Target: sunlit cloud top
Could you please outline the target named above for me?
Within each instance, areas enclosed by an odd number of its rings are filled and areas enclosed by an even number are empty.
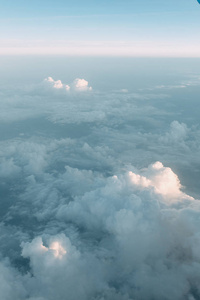
[[[131,56],[191,56],[198,57],[200,52],[200,43],[198,30],[200,26],[200,6],[196,0],[158,1],[155,0],[151,1],[145,0],[141,2],[136,0],[114,1],[78,1],[74,4],[67,1],[58,0],[57,2],[44,0],[42,3],[38,1],[30,2],[9,0],[1,5],[0,18],[0,54],[59,54],[66,55]]]

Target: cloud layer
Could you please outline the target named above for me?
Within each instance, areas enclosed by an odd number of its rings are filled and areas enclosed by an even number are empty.
[[[66,300],[121,300],[200,299],[199,281],[200,277],[200,237],[199,169],[200,129],[193,110],[180,111],[180,101],[176,99],[176,87],[169,89],[163,95],[153,87],[148,92],[144,89],[133,93],[121,86],[110,92],[92,90],[86,80],[77,78],[70,84],[65,84],[54,76],[38,84],[22,88],[16,87],[0,89],[1,99],[0,124],[2,128],[0,139],[0,188],[1,192],[0,255],[0,300]],[[188,89],[198,89],[198,85],[184,87],[184,97]]]
[[[136,173],[129,171],[106,178],[89,171],[66,168],[65,172],[56,179],[55,175],[46,173],[27,176],[26,189],[19,197],[20,202],[15,204],[7,217],[10,223],[16,226],[18,217],[25,222],[28,214],[31,226],[28,240],[23,234],[23,227],[13,227],[12,232],[19,244],[21,239],[21,264],[26,258],[27,271],[22,275],[18,269],[13,269],[9,263],[4,259],[1,266],[3,287],[0,291],[2,299],[58,299],[65,299],[66,293],[69,299],[150,299],[182,299],[186,296],[192,298],[194,288],[199,293],[198,283],[200,275],[198,246],[200,242],[199,237],[199,217],[200,206],[198,201],[181,192],[179,179],[170,168],[165,168],[159,161],[147,168]],[[2,223],[2,233],[6,230]],[[9,288],[5,287],[9,280]],[[20,212],[19,207],[24,207]],[[35,237],[31,238],[33,232]],[[144,172],[148,177],[144,177]]]

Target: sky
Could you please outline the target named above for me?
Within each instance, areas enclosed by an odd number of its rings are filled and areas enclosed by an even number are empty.
[[[196,0],[158,1],[159,0],[147,1],[149,0],[139,1],[134,0],[130,1],[74,1],[16,1],[9,0],[0,2],[0,54],[57,54],[85,56],[153,56],[198,57],[200,52],[200,39],[198,30],[200,26],[200,6]]]

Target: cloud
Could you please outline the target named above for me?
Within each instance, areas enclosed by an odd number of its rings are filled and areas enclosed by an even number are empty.
[[[82,255],[71,243],[69,239],[62,234],[62,235],[51,237],[49,239],[49,247],[45,247],[41,237],[37,237],[30,243],[22,244],[22,257],[30,257],[30,262],[34,276],[34,280],[30,278],[30,284],[38,287],[38,289],[33,290],[34,297],[42,296],[46,299],[64,299],[66,296],[70,299],[76,299],[76,297],[80,297],[82,299],[86,299],[99,290],[98,276],[100,276],[99,271],[100,268],[97,264],[96,274],[94,274],[93,263],[96,261],[90,256],[91,262],[89,262],[89,257]]]
[[[181,185],[177,175],[169,168],[165,168],[161,162],[157,162],[147,167],[149,168],[141,172],[147,176],[137,174],[129,171],[129,175],[132,183],[139,187],[144,188],[148,188],[153,187],[155,192],[162,195],[162,196],[168,198],[166,199],[171,199],[171,201],[183,198],[193,199],[193,198],[183,193],[180,189],[181,189]]]
[[[52,77],[49,77],[45,79],[44,82],[49,84],[49,85],[55,89],[63,89],[67,91],[69,91],[71,89],[75,91],[91,91],[92,89],[93,88],[88,86],[88,81],[87,81],[84,79],[77,78],[73,81],[71,85],[65,84],[63,84],[61,80],[59,80],[55,81]]]
[[[120,92],[124,93],[128,93],[128,89],[121,89]]]
[[[200,276],[198,246],[200,244],[199,223],[200,202],[183,193],[179,178],[169,167],[165,167],[160,161],[138,170],[132,166],[123,167],[115,166],[117,161],[107,155],[113,152],[107,147],[95,147],[75,139],[38,139],[28,141],[21,137],[4,149],[8,157],[13,157],[13,163],[23,171],[19,190],[15,187],[15,195],[17,199],[8,210],[4,218],[7,225],[1,227],[1,242],[8,234],[8,228],[15,238],[11,245],[14,253],[7,251],[13,263],[6,265],[2,281],[9,282],[9,290],[2,289],[2,296],[11,300],[16,293],[15,298],[21,300],[39,299],[50,300],[64,300],[67,294],[69,300],[79,299],[110,300],[150,299],[149,297],[156,299],[182,299],[193,295],[193,285],[198,294],[198,280]],[[112,174],[104,174],[107,167]],[[100,169],[96,161],[105,167]],[[175,278],[180,278],[177,286]],[[4,255],[1,262],[5,265]],[[15,286],[19,289],[17,293]]]
[[[136,180],[132,173],[128,172],[105,178],[101,178],[93,173],[93,185],[89,184],[88,178],[92,178],[91,172],[79,171],[83,178],[79,176],[78,183],[74,182],[77,171],[69,184],[81,187],[85,185],[89,187],[81,192],[73,190],[73,199],[68,203],[57,203],[54,219],[62,223],[64,227],[74,225],[79,234],[69,231],[64,234],[52,235],[45,233],[29,242],[22,243],[22,257],[30,259],[30,271],[32,276],[23,280],[27,290],[32,286],[31,297],[41,297],[50,300],[55,298],[59,300],[64,298],[67,293],[69,299],[87,299],[91,297],[95,299],[147,299],[151,298],[182,299],[184,295],[191,296],[191,287],[190,282],[198,288],[195,282],[200,277],[199,263],[199,253],[196,248],[199,242],[198,212],[200,211],[199,202],[180,193],[180,182],[172,170],[163,166],[159,161],[144,170],[138,171],[147,176],[145,180],[141,177]],[[170,197],[178,202],[166,201],[166,197]],[[50,225],[46,219],[46,228]],[[178,286],[176,280],[177,276],[179,280]],[[46,210],[45,206],[39,210]]]
[[[63,88],[63,82],[62,84],[61,80],[59,80],[55,81],[52,77],[49,77],[45,79],[45,81],[51,84],[52,84],[53,88],[59,89]]]
[[[76,78],[73,82],[73,84],[72,85],[75,90],[80,91],[91,91],[92,89],[93,88],[88,86],[88,81],[84,80],[85,79]]]
[[[164,135],[166,136],[161,137],[161,141],[163,141],[167,143],[173,143],[171,142],[180,143],[186,139],[189,133],[189,130],[186,124],[184,123],[180,123],[177,121],[173,121],[170,125],[170,130],[169,132]]]
[[[64,259],[64,256],[67,255],[67,251],[66,250],[62,245],[60,241],[60,240],[64,239],[64,241],[67,240],[65,237],[61,236],[59,237],[55,239],[55,238],[48,243],[50,243],[48,247],[44,246],[41,237],[36,238],[30,243],[22,243],[22,248],[23,248],[22,252],[22,256],[25,257],[30,257],[35,256],[40,257],[41,255],[45,257],[46,255],[48,261],[49,260],[59,260]],[[68,247],[66,246],[68,248],[70,247],[68,245]],[[38,262],[37,258],[36,261],[37,262]],[[70,252],[68,249],[69,252],[70,254]]]
[[[18,175],[21,170],[21,168],[15,165],[15,163],[12,158],[7,159],[3,158],[1,161],[0,170],[0,177],[12,177]]]
[[[11,266],[8,260],[3,261],[5,262],[0,262],[0,298],[3,299],[10,300],[14,299],[18,300],[25,299],[27,294],[27,293],[23,285],[23,278],[19,272],[13,268]]]
[[[89,86],[88,82],[82,79],[76,79],[70,86],[70,92],[65,93],[65,83],[48,77],[44,83],[21,89],[1,90],[1,101],[0,180],[1,195],[0,252],[0,299],[13,300],[69,300],[122,300],[199,299],[200,295],[199,283],[200,275],[200,203],[198,199],[199,191],[199,166],[200,132],[198,122],[199,115],[195,120],[193,109],[191,115],[181,112],[180,107],[182,103],[169,95],[158,94],[131,93],[118,86],[111,92],[107,91],[87,93]]]

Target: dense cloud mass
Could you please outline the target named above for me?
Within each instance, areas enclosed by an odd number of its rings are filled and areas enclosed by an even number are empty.
[[[132,92],[122,86],[113,91],[105,92],[92,89],[87,80],[77,78],[70,84],[66,84],[60,79],[54,81],[53,77],[48,77],[40,83],[22,88],[1,89],[1,99],[0,124],[2,128],[0,143],[0,187],[1,191],[0,256],[0,300],[146,300],[183,300],[200,299],[200,203],[198,199],[200,166],[199,152],[200,148],[200,131],[197,117],[188,108],[186,101],[180,110],[180,99],[199,89],[196,77],[194,84],[185,82],[183,91],[181,82],[170,84],[170,88],[157,86]],[[180,95],[175,93],[180,88]]]

